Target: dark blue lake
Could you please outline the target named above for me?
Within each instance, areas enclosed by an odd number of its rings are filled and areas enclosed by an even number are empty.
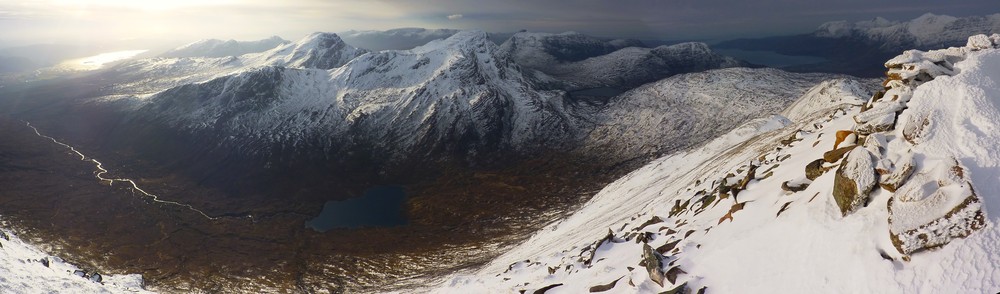
[[[317,217],[306,222],[306,226],[320,232],[324,232],[336,228],[385,227],[389,227],[405,225],[407,221],[404,215],[404,207],[406,196],[402,187],[392,186],[378,186],[366,190],[363,196],[346,200],[326,202],[322,211]]]
[[[754,51],[735,49],[712,49],[717,53],[737,58],[752,63],[776,68],[799,65],[812,64],[828,61],[826,58],[811,56],[800,56],[786,55],[770,51]]]

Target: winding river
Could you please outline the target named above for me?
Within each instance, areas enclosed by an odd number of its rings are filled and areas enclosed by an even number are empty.
[[[210,220],[216,220],[221,217],[213,217],[198,209],[189,204],[166,200],[162,200],[156,195],[148,192],[139,187],[135,181],[127,178],[108,178],[104,177],[109,171],[103,167],[103,164],[94,158],[89,158],[74,147],[59,141],[52,137],[44,135],[29,122],[25,122],[26,126],[30,127],[39,137],[45,138],[68,149],[80,157],[80,161],[89,161],[93,163],[97,169],[94,173],[96,178],[102,182],[107,182],[110,186],[117,182],[127,183],[133,190],[138,192],[144,197],[150,198],[154,202],[186,208],[199,214]]]

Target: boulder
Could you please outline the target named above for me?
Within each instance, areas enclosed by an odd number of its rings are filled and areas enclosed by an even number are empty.
[[[898,251],[903,254],[910,254],[946,245],[952,240],[965,237],[985,226],[985,217],[982,210],[980,199],[966,177],[967,171],[953,159],[942,162],[927,164],[932,168],[911,177],[888,201],[890,239]]]
[[[843,147],[824,153],[823,158],[826,162],[833,163],[839,160],[846,154],[857,147],[857,145],[853,145],[849,146]]]
[[[872,156],[868,151],[862,148],[857,148],[848,153],[840,167],[836,172],[834,180],[833,196],[841,212],[845,216],[851,213],[866,203],[868,199],[868,195],[877,182],[877,177]]]
[[[902,158],[895,164],[895,168],[889,173],[881,177],[879,185],[884,189],[890,192],[896,192],[899,187],[904,184],[914,171],[915,167],[913,160],[912,155],[907,155]]]
[[[881,111],[873,110],[866,113],[871,113],[870,118],[863,122],[858,122],[856,129],[857,133],[861,135],[866,135],[893,130],[895,126],[896,115],[896,111],[882,110]],[[860,114],[854,118],[857,121]]]
[[[589,292],[593,293],[598,292],[602,292],[607,291],[612,289],[616,286],[617,282],[621,280],[621,279],[625,277],[623,276],[607,284],[593,286],[589,288]]]
[[[841,130],[836,132],[836,136],[835,143],[832,149],[837,149],[842,143],[844,146],[856,144],[855,143],[857,139],[857,135],[853,131],[845,130]]]
[[[826,159],[818,159],[813,161],[806,165],[805,170],[805,174],[806,178],[810,180],[814,180],[819,177],[828,170],[822,166]]]
[[[650,245],[644,243],[643,248],[642,260],[651,280],[655,283],[662,287],[664,285],[664,281],[666,277],[665,273],[662,269],[663,265],[658,253],[654,252]]]

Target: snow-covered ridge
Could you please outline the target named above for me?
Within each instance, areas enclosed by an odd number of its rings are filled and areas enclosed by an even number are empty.
[[[971,37],[966,46],[928,52],[910,51],[889,61],[885,91],[864,102],[857,86],[833,81],[816,86],[784,112],[791,122],[782,117],[752,122],[698,149],[661,158],[606,187],[572,217],[544,229],[482,269],[449,278],[433,292],[517,292],[571,293],[592,292],[621,293],[695,293],[804,293],[827,292],[834,293],[991,292],[1000,287],[998,216],[1000,212],[1000,146],[1000,35]]]
[[[820,26],[814,34],[820,37],[849,37],[856,36],[866,38],[883,44],[883,49],[892,50],[900,50],[900,48],[939,48],[943,46],[956,45],[965,40],[968,36],[976,34],[987,34],[1000,32],[1000,14],[995,14],[983,16],[973,16],[961,18],[944,15],[936,15],[928,13],[914,19],[904,22],[892,21],[882,18],[852,23],[844,21],[829,22]]]
[[[58,257],[50,256],[6,230],[0,230],[0,292],[7,293],[51,293],[51,291],[61,291],[81,293],[148,293],[143,287],[143,279],[139,274],[121,275],[110,275],[81,269],[64,261]]]
[[[238,56],[251,53],[257,53],[272,49],[280,45],[286,44],[289,42],[277,36],[255,41],[244,41],[228,40],[208,39],[196,41],[168,51],[160,55],[160,57],[172,58],[193,57],[221,57]]]
[[[204,57],[212,54],[182,54],[175,57],[164,56],[130,61],[111,68],[108,72],[117,83],[114,87],[118,95],[114,100],[124,98],[139,101],[143,101],[151,95],[175,86],[201,82],[247,70],[268,66],[275,66],[305,69],[330,69],[342,66],[354,58],[368,52],[367,50],[356,48],[346,44],[334,33],[313,33],[295,42],[290,42],[273,38],[260,41],[273,40],[274,45],[252,53],[225,55],[221,57]],[[214,44],[214,41],[201,41],[176,50],[185,52],[207,46],[206,42]]]

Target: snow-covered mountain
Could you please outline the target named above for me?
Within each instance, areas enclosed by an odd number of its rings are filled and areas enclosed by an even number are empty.
[[[160,57],[171,58],[194,57],[221,57],[238,56],[250,53],[257,53],[269,50],[281,45],[287,44],[289,42],[277,36],[272,37],[260,40],[252,41],[223,40],[215,39],[210,39],[200,40],[168,51],[160,55]]]
[[[338,33],[346,42],[354,46],[375,51],[390,50],[407,50],[424,45],[434,40],[445,39],[461,31],[454,29],[436,29],[414,28],[399,28],[381,31],[373,30],[366,30],[360,31],[354,30]]]
[[[867,77],[879,77],[885,72],[878,64],[904,50],[913,49],[923,50],[965,45],[966,37],[977,34],[990,34],[1000,32],[1000,14],[981,16],[955,17],[944,15],[926,14],[915,19],[906,21],[892,21],[882,18],[852,23],[843,21],[825,23],[812,33],[796,35],[768,37],[756,39],[740,39],[727,41],[716,44],[712,47],[723,49],[737,49],[749,51],[769,51],[786,55],[820,57],[827,60],[811,64],[803,64],[782,68],[789,71],[804,72],[821,72],[842,73]]]
[[[829,22],[820,26],[814,34],[819,37],[836,38],[862,38],[881,44],[882,49],[890,51],[899,51],[908,48],[918,48],[922,49],[947,47],[961,45],[969,35],[986,34],[1000,32],[1000,14],[995,14],[983,16],[957,17],[927,13],[917,18],[907,21],[892,21],[882,18],[852,23],[844,21]]]
[[[838,77],[826,74],[796,74],[774,69],[729,68],[679,75],[641,86],[612,99],[608,108],[597,115],[597,127],[589,133],[585,146],[620,156],[659,156],[665,153],[688,148],[711,139],[750,120],[779,112],[820,82]],[[874,89],[862,85],[860,81],[846,78],[844,82],[861,92]]]
[[[254,56],[240,58],[267,65],[270,60],[282,61],[279,65],[256,68],[204,82],[185,85],[167,90],[141,102],[143,106],[131,115],[135,123],[156,123],[172,129],[193,132],[210,132],[223,139],[225,145],[242,146],[255,152],[267,153],[265,146],[284,145],[317,148],[314,150],[335,150],[360,144],[378,150],[426,152],[443,149],[461,152],[495,148],[516,149],[567,142],[581,136],[586,122],[573,116],[561,92],[535,90],[533,77],[523,74],[510,58],[502,54],[484,32],[468,31],[408,51],[383,51],[360,55],[338,68],[322,70],[327,67],[304,62],[280,48]]]
[[[993,192],[1000,191],[1000,150],[995,143],[1000,139],[1000,35],[970,37],[965,46],[926,52],[910,50],[884,64],[889,70],[884,90],[868,97],[855,82],[836,80],[820,83],[777,116],[753,120],[699,148],[663,157],[607,186],[575,214],[536,233],[530,240],[510,250],[483,268],[447,278],[433,293],[501,292],[570,293],[596,292],[615,293],[700,293],[827,292],[831,293],[992,292],[1000,285],[996,272],[1000,206]]]
[[[573,32],[557,34],[521,32],[514,35],[501,46],[501,50],[510,54],[517,63],[527,68],[540,71],[569,83],[569,89],[583,89],[605,87],[628,89],[676,74],[747,65],[734,59],[716,54],[703,43],[687,43],[646,49],[641,42],[634,40],[604,40]]]
[[[269,66],[315,69],[333,69],[369,51],[347,45],[334,33],[313,33],[295,42],[289,42],[281,40],[280,44],[271,47],[263,52],[221,57],[161,57],[133,60],[113,67],[105,73],[107,79],[115,82],[112,93],[115,99],[137,95],[141,98],[177,86],[200,82],[254,68]],[[176,50],[184,51],[186,47],[182,47]]]

